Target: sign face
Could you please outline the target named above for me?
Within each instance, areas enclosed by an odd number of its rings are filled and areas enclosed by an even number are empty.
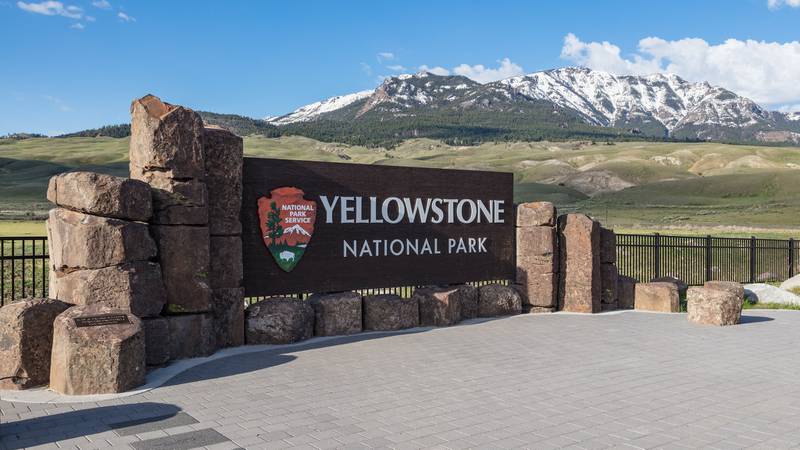
[[[127,316],[123,314],[104,314],[106,315],[83,316],[74,318],[75,324],[77,328],[90,327],[94,327],[112,325],[127,324],[131,323]]]
[[[514,260],[513,175],[508,173],[436,169],[244,158],[242,217],[243,232],[244,284],[247,297],[307,292],[328,292],[377,287],[453,284],[469,281],[514,278]]]

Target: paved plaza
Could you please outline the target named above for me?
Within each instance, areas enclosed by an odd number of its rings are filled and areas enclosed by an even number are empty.
[[[450,328],[418,329],[405,333],[371,333],[229,357],[192,368],[169,381],[166,385],[140,395],[96,403],[64,404],[31,404],[0,402],[0,449],[39,448],[112,448],[161,449],[192,448],[450,448],[788,448],[800,445],[800,311],[745,311],[742,326],[719,328],[688,324],[685,315],[630,312],[595,315],[528,315],[467,323]]]

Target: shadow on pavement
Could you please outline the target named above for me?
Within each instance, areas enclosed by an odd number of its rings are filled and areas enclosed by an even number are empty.
[[[759,316],[746,316],[742,315],[740,320],[740,324],[756,323],[761,322],[773,321],[775,319],[771,317]]]
[[[175,405],[169,404],[146,402],[147,403],[125,404],[83,409],[16,421],[0,425],[0,447],[5,446],[8,450],[33,447],[109,431],[113,429],[113,424],[133,421],[138,424],[160,421],[178,414],[182,410]]]

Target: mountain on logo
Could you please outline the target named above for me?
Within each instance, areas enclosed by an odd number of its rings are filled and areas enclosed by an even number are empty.
[[[311,236],[305,229],[298,224],[295,224],[295,225],[288,228],[283,231],[283,235],[294,234],[298,234],[304,236]]]

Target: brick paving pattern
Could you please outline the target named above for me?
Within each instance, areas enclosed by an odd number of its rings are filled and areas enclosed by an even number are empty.
[[[209,449],[346,448],[536,448],[788,448],[800,445],[800,311],[747,312],[741,326],[718,328],[688,324],[685,316],[631,312],[613,315],[582,316],[562,314],[514,317],[404,334],[375,334],[346,337],[327,342],[231,357],[201,365],[174,378],[164,386],[141,395],[100,403],[57,405],[0,402],[0,450],[24,448],[205,448]]]

